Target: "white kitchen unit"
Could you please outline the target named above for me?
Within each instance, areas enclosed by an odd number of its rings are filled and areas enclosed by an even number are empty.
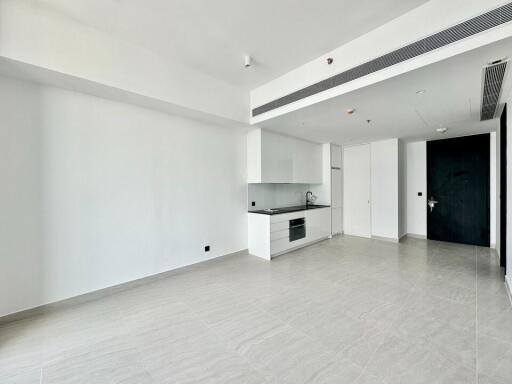
[[[334,168],[341,168],[342,166],[342,150],[340,146],[331,144],[331,167]]]
[[[286,183],[319,184],[323,182],[322,161],[322,145],[270,132],[260,129],[256,129],[248,133],[247,138],[247,153],[248,183]]]
[[[331,145],[331,196],[332,218],[332,235],[341,234],[343,230],[343,205],[342,168],[342,154],[341,147],[336,145]]]
[[[331,235],[341,234],[343,231],[343,198],[342,162],[342,151],[340,146],[328,143],[322,145],[323,157],[322,165],[323,173],[323,183],[308,186],[317,198],[316,204],[323,205],[330,205],[332,210]]]
[[[248,212],[248,246],[250,254],[256,256],[269,260],[273,257],[326,238],[330,237],[331,233],[331,207],[318,208],[295,212],[270,215]],[[290,241],[290,221],[304,219],[305,225],[305,237]]]

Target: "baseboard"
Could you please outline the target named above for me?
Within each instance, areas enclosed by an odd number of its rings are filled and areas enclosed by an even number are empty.
[[[347,233],[343,233],[344,236],[357,238],[362,239],[371,239],[371,235],[367,236],[358,235]]]
[[[512,306],[512,275],[510,274],[509,274],[505,276],[505,282],[506,290],[508,294],[509,299]]]
[[[143,285],[184,272],[200,264],[206,264],[214,262],[219,259],[246,254],[248,250],[244,249],[239,251],[223,255],[213,257],[196,263],[190,264],[170,270],[111,286],[72,297],[42,305],[8,314],[0,317],[0,325],[4,325],[12,322],[21,320],[53,311],[81,304],[106,297],[112,294],[124,291]]]
[[[427,239],[427,236],[425,235],[416,234],[412,233],[407,233],[406,236],[411,238],[420,239]]]
[[[399,239],[397,238],[391,238],[387,237],[377,236],[372,235],[371,238],[375,240],[377,240],[389,242],[398,243],[399,241]]]

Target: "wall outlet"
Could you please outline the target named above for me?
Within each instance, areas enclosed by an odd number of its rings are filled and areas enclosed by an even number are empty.
[[[254,207],[256,204],[255,200],[254,202],[253,200],[251,205]]]
[[[207,244],[204,248],[205,252],[209,252],[210,250],[210,246],[208,245]]]
[[[422,192],[418,192],[418,196],[422,196],[423,195]]]

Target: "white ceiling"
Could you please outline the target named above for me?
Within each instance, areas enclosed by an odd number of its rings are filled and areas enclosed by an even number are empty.
[[[294,0],[71,0],[30,0],[41,6],[69,17],[81,23],[114,35],[127,42],[139,45],[217,78],[250,90],[263,84],[360,36],[422,4],[428,0],[324,0],[320,1]],[[243,69],[243,56],[248,53],[254,57],[255,65],[249,70]]]
[[[395,137],[411,140],[427,139],[458,136],[493,131],[497,126],[497,121],[479,122],[482,79],[482,67],[487,63],[496,59],[512,56],[512,38],[510,38],[451,58],[359,90],[259,123],[258,126],[317,142],[332,142],[340,144],[350,144]],[[440,127],[448,127],[448,132],[442,136],[434,131]],[[510,91],[510,72],[505,87],[505,95]],[[355,108],[356,112],[350,116],[345,113],[348,108]],[[417,90],[427,90],[424,94],[416,94]]]

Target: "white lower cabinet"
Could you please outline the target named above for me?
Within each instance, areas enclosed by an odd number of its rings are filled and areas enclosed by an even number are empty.
[[[306,211],[306,242],[314,241],[331,235],[331,208],[317,208],[319,209],[310,210]]]
[[[342,232],[342,224],[343,220],[342,213],[342,208],[340,207],[338,208],[332,208],[332,220],[331,218],[332,226],[332,234],[341,234]]]
[[[249,225],[248,240],[250,254],[270,260],[274,256],[325,238],[329,237],[331,233],[331,207],[325,207],[285,214],[273,215],[266,215],[255,213],[249,213],[248,221]],[[305,218],[305,237],[290,242],[289,235],[289,221],[294,219]]]

